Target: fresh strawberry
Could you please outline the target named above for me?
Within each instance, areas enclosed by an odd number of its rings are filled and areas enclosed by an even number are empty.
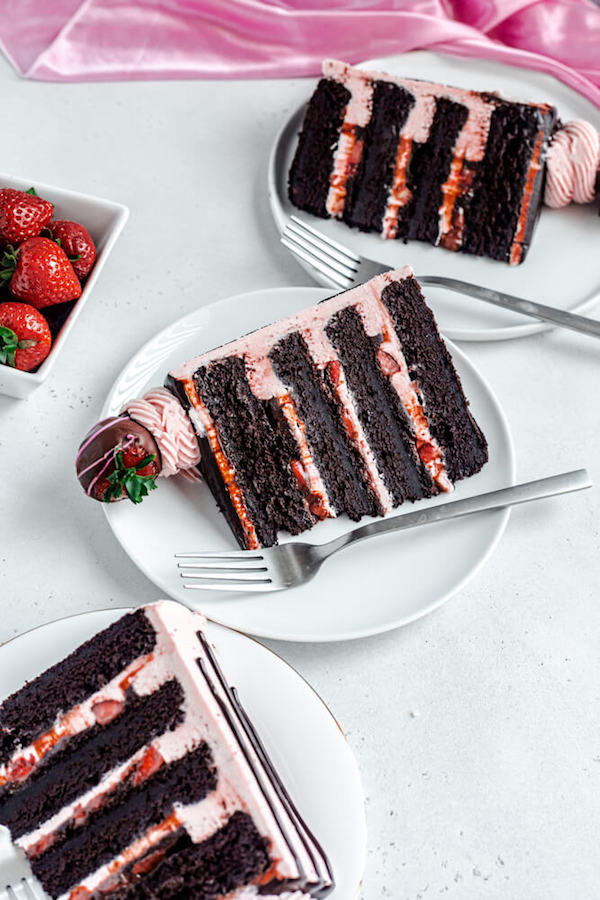
[[[17,244],[27,238],[37,236],[50,220],[53,213],[53,204],[36,195],[32,187],[28,192],[4,187],[0,192],[0,240],[8,243]]]
[[[51,333],[47,322],[38,310],[28,304],[13,302],[0,303],[0,362],[24,371],[29,371],[39,365],[47,356],[51,347]]]
[[[34,237],[25,241],[16,249],[9,245],[1,261],[0,279],[5,281],[10,279],[9,288],[13,296],[30,303],[37,308],[42,308],[59,303],[79,298],[82,292],[81,285],[65,252],[58,244],[46,237]]]
[[[85,278],[89,273],[96,259],[96,250],[92,239],[85,227],[78,223],[64,220],[51,221],[48,227],[54,240],[57,241],[70,259],[73,269],[79,278]]]

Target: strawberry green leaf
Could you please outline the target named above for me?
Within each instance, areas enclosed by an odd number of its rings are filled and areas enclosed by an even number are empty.
[[[143,459],[138,463],[136,464],[135,469],[138,470],[142,469],[148,465],[156,459],[156,454],[151,454]]]
[[[12,245],[8,245],[0,261],[0,281],[3,283],[9,280],[16,270],[18,262],[18,252]]]
[[[38,196],[34,187],[30,187],[26,192],[26,193],[34,196]]]
[[[19,346],[17,335],[13,330],[4,326],[0,326],[0,363],[15,367],[15,353]]]
[[[117,499],[121,496],[123,488],[120,484],[113,483],[109,485],[105,492],[103,496],[103,502],[111,502],[112,499]]]
[[[114,499],[120,499],[124,493],[133,502],[137,504],[142,502],[143,498],[148,495],[149,491],[156,488],[156,475],[139,475],[136,471],[147,465],[155,459],[155,453],[147,457],[133,467],[125,466],[121,447],[115,449],[114,459],[115,469],[108,477],[109,486],[104,493],[103,500],[109,502]]]

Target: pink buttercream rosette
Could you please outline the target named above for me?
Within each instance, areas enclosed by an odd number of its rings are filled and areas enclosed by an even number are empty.
[[[191,480],[197,480],[200,476],[195,468],[200,458],[198,442],[190,421],[182,406],[170,392],[163,388],[155,388],[145,394],[143,398],[130,401],[122,408],[121,413],[126,413],[134,420],[151,432],[160,450],[162,466],[161,475],[165,477],[181,474]]]
[[[546,160],[547,167],[544,203],[551,208],[561,208],[573,202],[584,204],[590,203],[594,199],[600,164],[600,136],[594,126],[583,120],[574,120],[567,123],[553,136]]]

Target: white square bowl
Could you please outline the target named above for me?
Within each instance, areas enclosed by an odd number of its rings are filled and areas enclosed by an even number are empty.
[[[34,179],[26,179],[0,174],[0,189],[4,187],[25,190],[33,186],[38,195],[55,204],[53,218],[79,222],[88,230],[96,246],[97,256],[94,266],[84,285],[81,297],[76,302],[54,339],[49,355],[35,372],[24,372],[0,363],[0,393],[23,400],[47,379],[70,332],[88,300],[104,265],[129,215],[129,209],[121,204],[85,194],[43,184]],[[52,307],[40,310],[43,316],[50,311]]]

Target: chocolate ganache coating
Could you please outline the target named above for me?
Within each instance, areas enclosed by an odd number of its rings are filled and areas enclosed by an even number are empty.
[[[111,417],[100,421],[86,434],[80,446],[76,460],[77,478],[87,495],[101,501],[112,502],[128,497],[135,502],[139,502],[155,486],[154,479],[161,471],[162,466],[159,447],[150,431],[125,414],[118,417]]]

